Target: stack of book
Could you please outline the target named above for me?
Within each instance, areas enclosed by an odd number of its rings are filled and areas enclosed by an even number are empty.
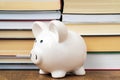
[[[62,8],[61,4],[61,0],[31,0],[27,1],[23,0],[0,0],[0,69],[34,69],[37,67],[35,66],[34,66],[30,59],[30,51],[32,48],[34,42],[34,38],[31,30],[33,22],[36,21],[42,21],[47,23],[48,21],[55,20],[60,20],[61,18],[61,8]]]
[[[86,69],[99,70],[97,69],[104,70],[115,70],[120,69],[120,62],[119,64],[120,58],[120,8],[120,0],[31,0],[27,1],[23,0],[0,0],[0,69],[39,69],[31,62],[29,54],[33,46],[34,40],[34,38],[31,30],[33,21],[43,21],[47,23],[48,21],[55,20],[62,20],[68,28],[69,29],[73,31],[78,32],[84,38],[87,45],[87,49],[88,53],[87,59],[85,63],[85,67]],[[62,15],[62,19],[61,16],[61,12],[63,12]]]
[[[105,70],[120,69],[120,62],[119,64],[120,58],[120,20],[120,1],[118,0],[64,0],[64,5],[63,9],[62,20],[66,25],[69,29],[78,32],[84,38],[87,45],[87,49],[88,53],[87,59],[85,64],[85,68],[88,69],[101,70]]]

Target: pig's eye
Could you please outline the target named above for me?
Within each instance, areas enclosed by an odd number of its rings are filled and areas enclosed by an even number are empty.
[[[37,60],[37,55],[35,55],[35,59]]]
[[[43,43],[43,40],[40,40],[40,43]]]

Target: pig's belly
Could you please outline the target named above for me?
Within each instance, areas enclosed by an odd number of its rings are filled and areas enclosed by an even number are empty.
[[[39,65],[38,65],[40,68],[41,69],[48,72],[52,72],[58,70],[63,70],[67,72],[72,71],[81,67],[83,64],[85,60],[86,56],[86,54],[81,54],[79,55],[67,57],[62,57],[64,56],[58,57],[60,56],[56,56],[56,58],[54,59],[51,58],[52,59],[49,58],[42,61],[43,62]]]

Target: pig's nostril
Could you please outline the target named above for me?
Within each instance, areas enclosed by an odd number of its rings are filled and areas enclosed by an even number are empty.
[[[35,59],[37,60],[37,55],[35,55]]]
[[[30,59],[32,56],[32,54],[30,54]]]

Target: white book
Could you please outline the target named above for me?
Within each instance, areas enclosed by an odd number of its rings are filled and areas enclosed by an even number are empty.
[[[47,20],[56,19],[60,19],[61,15],[61,12],[59,11],[13,11],[5,10],[7,11],[2,10],[4,11],[0,11],[0,20]]]
[[[36,65],[32,64],[24,63],[26,64],[0,64],[0,69],[13,69],[11,70],[18,69],[33,69],[31,70],[35,69],[39,69],[38,68]]]
[[[87,23],[89,24],[90,23],[120,23],[120,15],[118,14],[107,14],[109,15],[105,14],[63,14],[62,21],[66,23],[84,23],[82,24]]]
[[[25,29],[23,30],[28,29],[32,29],[33,22],[36,22],[34,21],[0,21],[0,29]],[[41,21],[46,23],[46,24],[50,21]]]
[[[87,57],[85,64],[85,69],[96,70],[116,70],[120,69],[120,53],[116,53],[112,52],[114,53],[96,53],[88,54]]]

